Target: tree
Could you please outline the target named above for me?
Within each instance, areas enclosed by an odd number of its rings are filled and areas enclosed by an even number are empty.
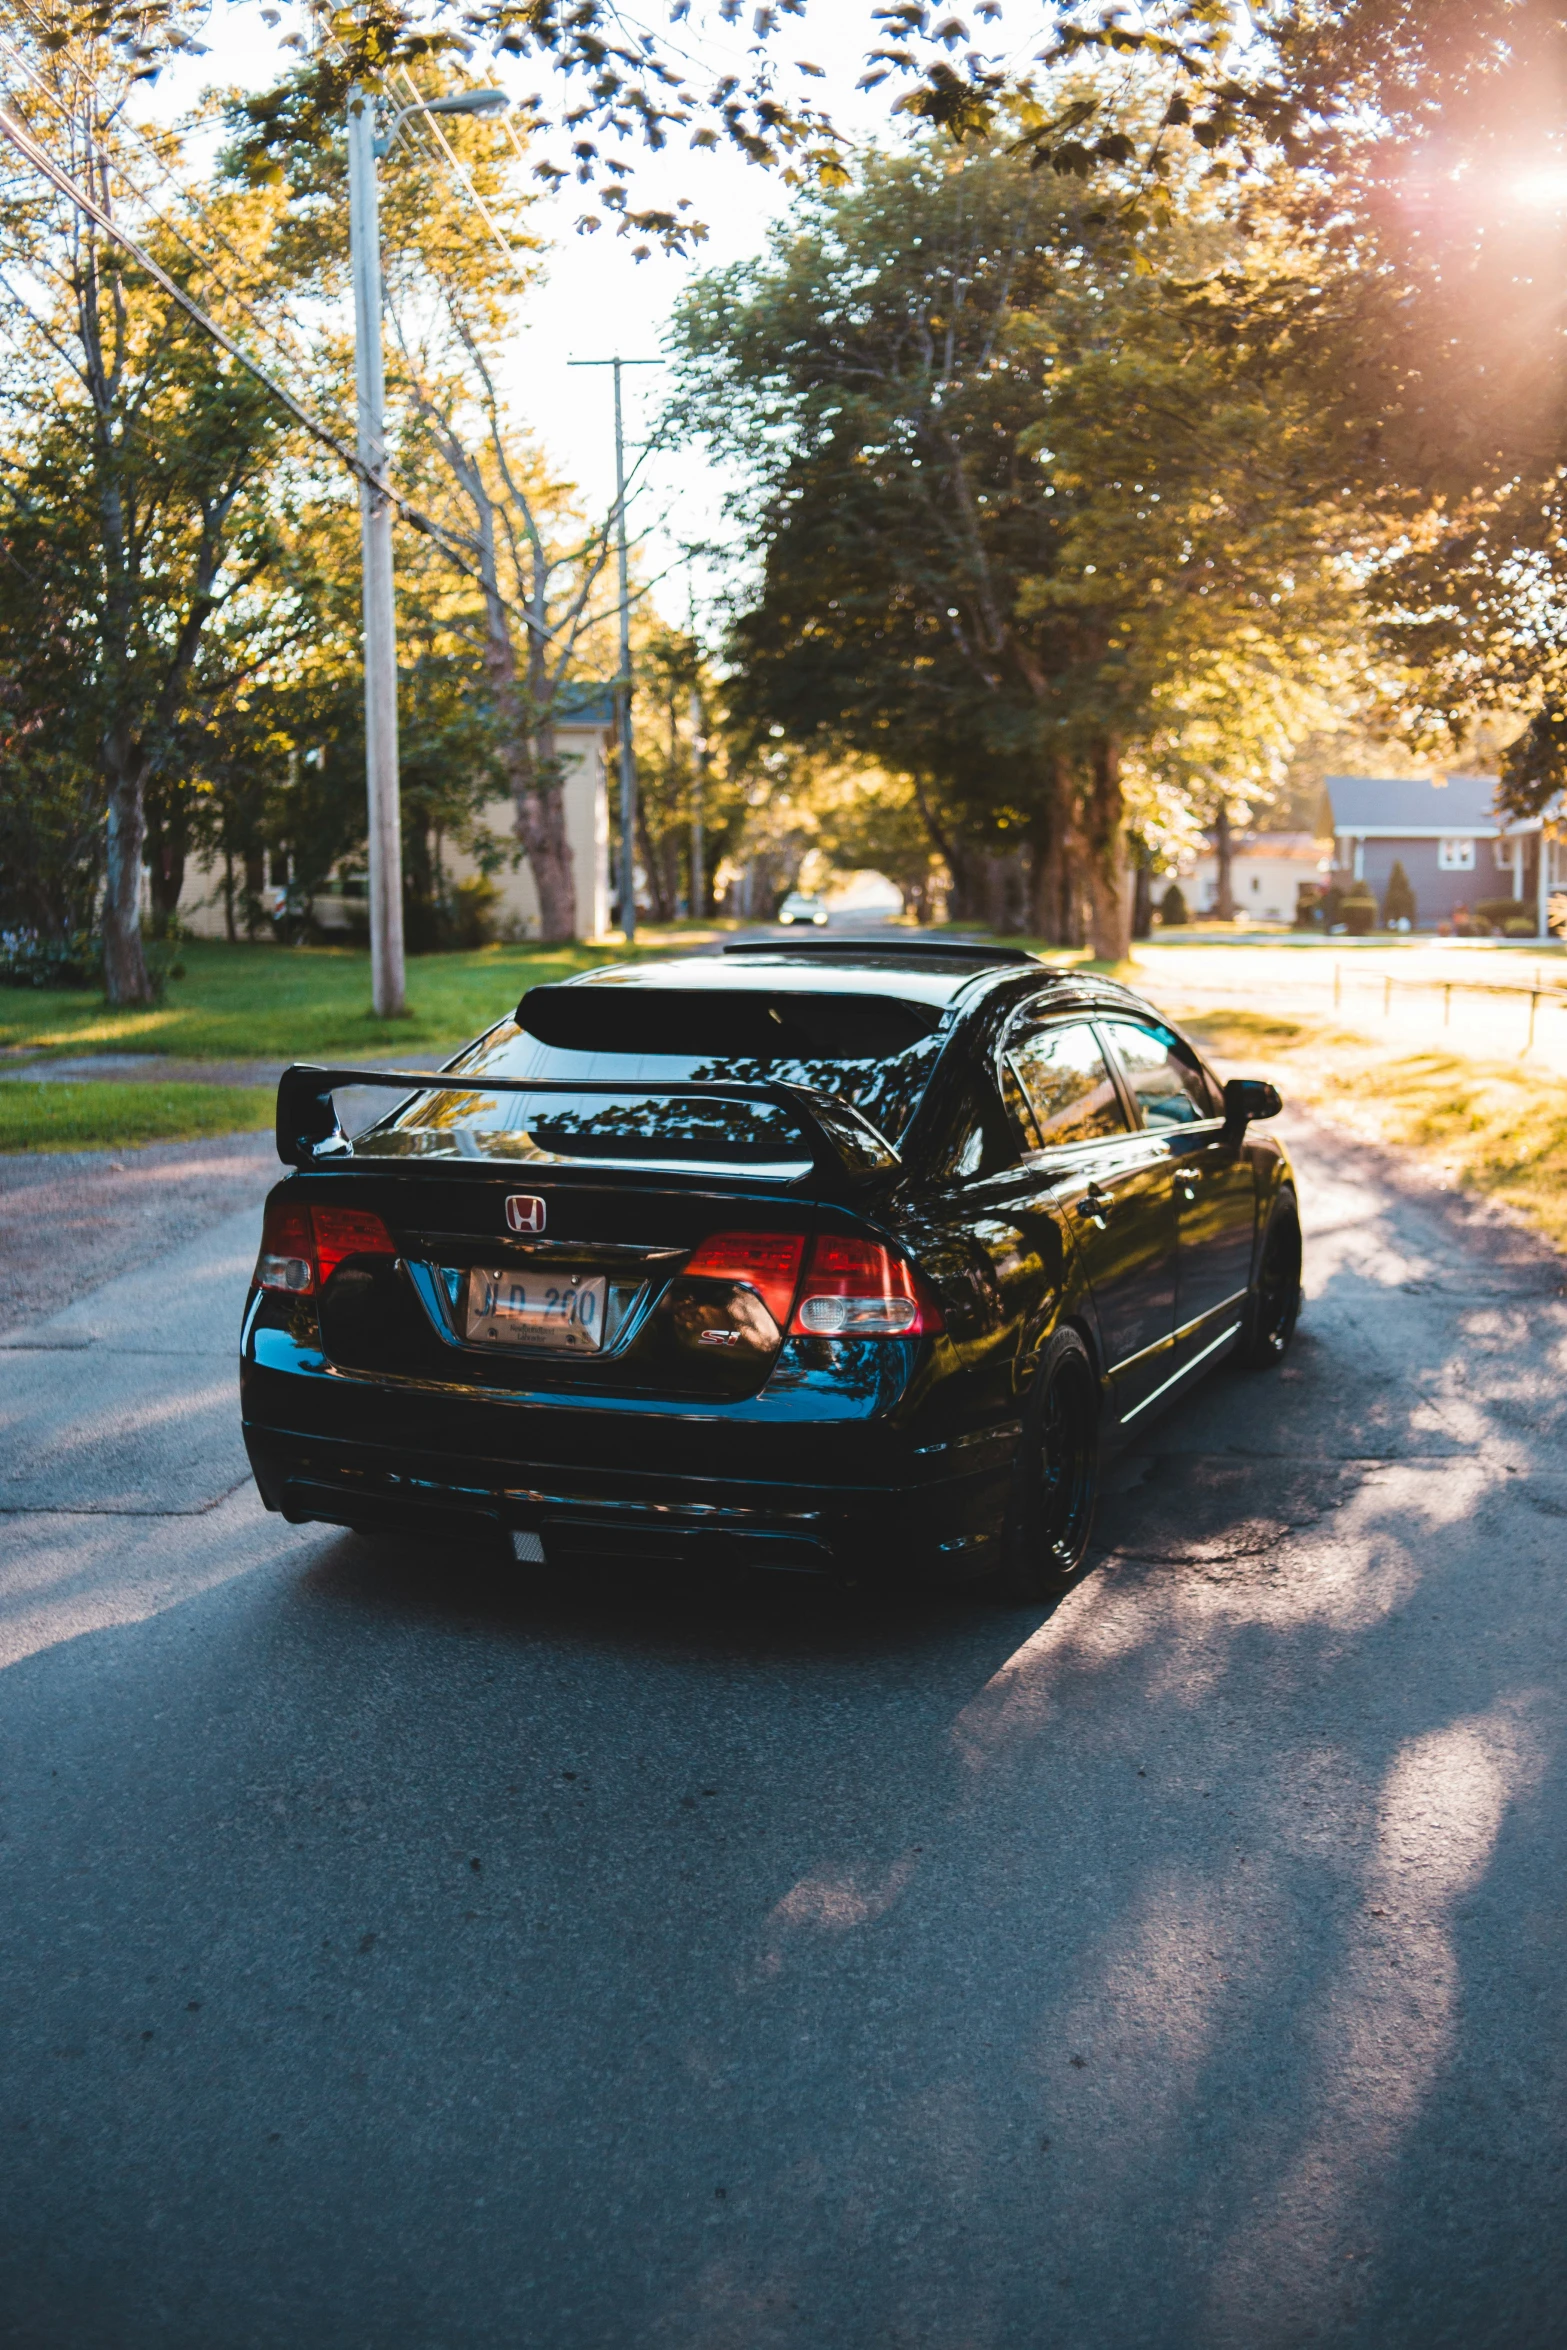
[[[589,521],[575,496],[515,425],[497,388],[498,362],[516,326],[517,299],[531,282],[533,242],[513,156],[497,154],[493,128],[453,119],[442,132],[479,202],[454,204],[438,150],[401,140],[383,170],[382,238],[392,351],[387,383],[400,482],[440,524],[440,541],[410,537],[399,552],[399,599],[404,628],[434,632],[470,656],[488,727],[488,747],[513,803],[516,835],[536,882],[543,939],[563,942],[574,931],[576,900],[556,734],[561,697],[585,674],[612,672],[616,656],[608,621],[607,567],[614,539],[614,513]],[[278,262],[315,293],[341,291],[347,275],[346,150],[340,122],[318,137],[306,136],[307,119],[285,105],[276,112],[274,150],[290,199],[279,237]],[[238,135],[227,168],[243,177],[249,153]],[[518,266],[498,272],[495,234],[503,236]],[[247,110],[235,106],[229,116],[239,135]],[[426,73],[429,95],[443,91],[442,77]]]
[[[1395,860],[1390,873],[1384,899],[1383,913],[1384,927],[1391,929],[1405,923],[1412,929],[1416,918],[1416,902],[1414,893],[1401,860]]]
[[[681,319],[683,421],[752,467],[753,485],[736,504],[762,565],[762,587],[734,628],[735,704],[759,737],[773,724],[803,740],[833,737],[923,782],[939,844],[960,879],[967,849],[1021,839],[1031,844],[1036,928],[1056,932],[1052,906],[1083,891],[1095,950],[1118,957],[1127,944],[1125,763],[1129,754],[1224,774],[1278,755],[1336,644],[1347,604],[1338,516],[1323,513],[1331,462],[1300,399],[1262,399],[1168,299],[1140,240],[997,146],[971,144],[959,162],[933,146],[907,157],[870,156],[852,188],[803,200],[767,262],[700,280]],[[1211,258],[1223,258],[1225,225],[1208,223]]]
[[[240,666],[250,663],[280,545],[272,486],[287,445],[286,421],[255,379],[230,359],[89,219],[27,174],[11,173],[0,231],[0,296],[9,314],[13,358],[2,385],[9,453],[0,493],[0,530],[11,543],[25,542],[74,607],[76,742],[87,740],[105,819],[102,923],[106,988],[115,1004],[145,1003],[152,991],[142,949],[139,905],[149,792],[165,774],[199,666],[222,645]],[[12,102],[66,153],[73,171],[112,208],[137,202],[124,178],[117,115],[129,78],[101,43],[88,60],[98,71],[83,83],[41,36],[32,46],[30,95]],[[224,234],[253,267],[242,306],[253,315],[270,300],[264,257],[272,200],[245,193],[224,206]],[[189,264],[171,233],[145,222],[145,234],[175,272]]]

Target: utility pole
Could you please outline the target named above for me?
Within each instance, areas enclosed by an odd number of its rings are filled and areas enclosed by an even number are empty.
[[[384,366],[374,113],[370,92],[358,85],[349,94],[348,123],[351,264],[354,297],[358,456],[369,477],[360,480],[370,918],[373,1004],[378,1018],[398,1017],[405,1008],[396,652],[391,503],[385,492]]]
[[[619,615],[619,673],[615,682],[620,779],[621,853],[620,899],[622,929],[627,945],[634,943],[636,921],[635,882],[637,810],[637,784],[632,737],[632,675],[630,641],[629,581],[621,369],[631,366],[657,366],[661,361],[614,357],[607,360],[567,362],[572,367],[608,366],[613,370]]]
[[[377,158],[387,153],[403,121],[413,114],[495,114],[510,104],[503,89],[480,89],[413,105],[399,111],[385,137],[376,136],[373,95],[360,84],[348,93],[348,128],[351,269],[354,299],[358,458],[363,469],[360,490],[370,920],[373,1006],[378,1018],[398,1017],[406,1009],[403,923],[392,499],[386,494],[385,387],[382,330],[383,294],[378,221]]]
[[[693,776],[690,855],[690,907],[692,920],[700,920],[705,906],[705,868],[704,805],[707,744],[703,730],[703,712],[699,687],[693,682],[690,690],[689,721],[692,742]]]

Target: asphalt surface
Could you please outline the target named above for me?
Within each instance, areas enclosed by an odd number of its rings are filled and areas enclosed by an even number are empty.
[[[1095,1573],[1051,1614],[841,1594],[789,1577],[706,1591],[663,1582],[573,1582],[278,1525],[247,1485],[233,1417],[233,1329],[257,1228],[253,1202],[193,1229],[0,1346],[0,2341],[34,2350],[644,2350],[988,2350],[988,2346],[1555,2350],[1567,2328],[1566,1267],[1523,1238],[1296,1120],[1309,1243],[1309,1310],[1283,1374],[1219,1373],[1119,1468]]]

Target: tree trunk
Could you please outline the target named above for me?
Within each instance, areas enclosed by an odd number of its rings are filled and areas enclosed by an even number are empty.
[[[1109,735],[1096,744],[1091,763],[1090,787],[1082,809],[1090,942],[1093,958],[1114,963],[1126,959],[1130,945],[1130,899],[1125,868],[1124,807],[1119,768],[1119,742]]]
[[[1045,786],[1030,822],[1028,857],[1026,926],[1031,934],[1051,944],[1066,944],[1063,903],[1065,876],[1064,862],[1070,825],[1063,765],[1059,757],[1051,757]]]
[[[656,853],[647,821],[645,803],[639,794],[637,824],[643,866],[647,876],[652,903],[653,917],[658,922],[668,922],[674,919],[675,911],[668,856]],[[669,845],[667,840],[659,845],[666,851]]]
[[[1217,891],[1214,912],[1220,921],[1233,921],[1235,914],[1232,877],[1233,849],[1229,808],[1226,800],[1220,799],[1214,829],[1217,875]]]
[[[1081,855],[1076,810],[1065,773],[1057,776],[1056,809],[1049,846],[1035,875],[1036,917],[1039,934],[1056,946],[1075,950],[1085,943],[1082,910]]]
[[[245,880],[244,899],[244,919],[247,940],[253,941],[259,936],[264,913],[262,894],[266,885],[264,852],[256,850],[246,851],[243,862]]]
[[[947,856],[950,877],[949,918],[962,923],[983,918],[983,861],[964,842],[954,839],[950,844]]]
[[[148,1005],[156,999],[144,956],[140,914],[140,889],[145,822],[141,763],[114,743],[107,745],[105,763],[108,785],[108,813],[106,843],[106,886],[102,920],[106,993],[112,1007]]]
[[[161,931],[165,931],[176,914],[182,893],[186,862],[185,850],[165,833],[152,844],[152,854],[149,860],[149,885],[152,907]]]
[[[1153,916],[1152,891],[1152,875],[1146,852],[1140,849],[1134,860],[1134,887],[1131,920],[1132,937],[1135,941],[1151,937]]]
[[[553,724],[547,719],[537,727],[537,735],[514,738],[510,761],[517,836],[532,872],[539,901],[541,942],[562,945],[576,937],[576,904],[573,863],[565,826],[560,765],[555,749]]]

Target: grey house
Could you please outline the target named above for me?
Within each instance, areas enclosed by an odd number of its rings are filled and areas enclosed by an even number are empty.
[[[1342,889],[1357,879],[1368,883],[1381,908],[1394,861],[1401,862],[1416,898],[1417,929],[1430,932],[1461,908],[1472,914],[1480,900],[1515,898],[1535,916],[1538,936],[1547,936],[1546,908],[1549,897],[1567,886],[1567,845],[1546,838],[1543,818],[1509,821],[1495,810],[1496,778],[1453,774],[1441,780],[1342,776],[1327,777],[1324,790],[1331,805],[1335,847],[1330,879]]]

